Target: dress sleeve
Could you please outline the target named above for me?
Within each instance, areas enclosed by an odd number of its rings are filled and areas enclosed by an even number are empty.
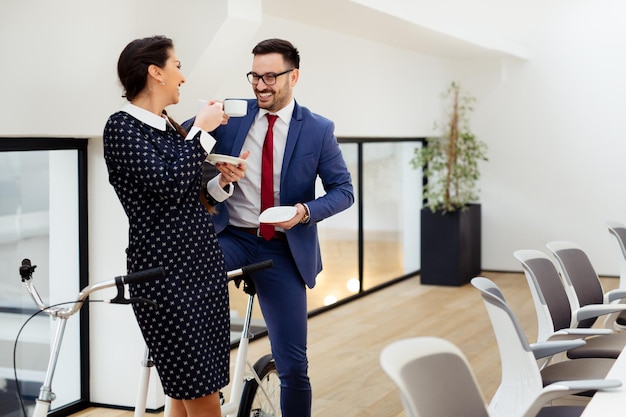
[[[105,157],[111,182],[121,181],[139,184],[145,189],[167,199],[180,199],[196,182],[197,178],[201,173],[201,167],[207,152],[201,147],[199,139],[202,132],[198,132],[189,140],[185,140],[176,133],[167,131],[163,132],[145,125],[130,116],[126,117],[119,113],[108,119],[103,136]]]

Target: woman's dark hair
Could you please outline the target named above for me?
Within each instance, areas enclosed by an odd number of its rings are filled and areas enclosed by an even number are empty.
[[[160,68],[164,67],[172,49],[174,48],[173,41],[165,36],[153,36],[132,41],[122,51],[118,60],[118,76],[123,88],[125,92],[124,96],[128,101],[132,101],[146,86],[149,66],[154,64]],[[187,136],[187,131],[171,118],[167,117],[175,128],[182,136]],[[167,115],[164,109],[163,113]]]
[[[278,53],[282,55],[285,62],[293,68],[299,68],[300,62],[300,58],[298,50],[288,41],[274,38],[272,39],[268,39],[260,42],[253,48],[252,53],[255,55],[263,55],[273,53]]]
[[[128,101],[132,101],[146,86],[149,65],[155,65],[161,68],[164,67],[173,46],[172,40],[164,36],[154,36],[141,39],[137,39],[129,43],[120,54],[117,67],[119,79],[125,92],[124,95]]]

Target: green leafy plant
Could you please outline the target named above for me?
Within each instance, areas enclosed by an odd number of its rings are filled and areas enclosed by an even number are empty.
[[[470,203],[478,199],[477,182],[480,176],[479,161],[487,161],[487,145],[476,137],[471,131],[469,125],[469,114],[474,110],[473,105],[476,99],[461,89],[459,84],[453,81],[442,96],[447,103],[446,113],[447,119],[441,136],[427,138],[423,147],[415,148],[411,163],[414,168],[422,168],[427,180],[423,190],[426,201],[425,205],[433,211],[452,212],[464,209]],[[435,130],[439,126],[435,122]]]

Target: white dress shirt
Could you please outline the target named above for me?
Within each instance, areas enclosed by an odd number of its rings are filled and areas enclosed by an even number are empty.
[[[261,170],[263,144],[268,127],[267,110],[260,108],[242,146],[242,153],[250,150],[250,154],[246,161],[246,172],[244,178],[238,181],[236,187],[227,191],[219,187],[217,175],[207,186],[209,193],[218,201],[225,201],[229,209],[230,224],[240,227],[259,227]],[[273,139],[274,151],[273,155],[274,193],[274,205],[278,206],[280,202],[280,185],[281,171],[289,125],[295,105],[294,99],[288,105],[276,113],[278,117],[273,128]]]

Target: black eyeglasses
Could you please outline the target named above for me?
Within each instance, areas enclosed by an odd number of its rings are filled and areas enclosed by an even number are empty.
[[[248,81],[253,85],[257,85],[261,79],[265,83],[263,84],[270,85],[274,85],[278,77],[294,70],[290,69],[279,73],[267,73],[263,75],[260,75],[253,72],[250,72],[246,74]]]

